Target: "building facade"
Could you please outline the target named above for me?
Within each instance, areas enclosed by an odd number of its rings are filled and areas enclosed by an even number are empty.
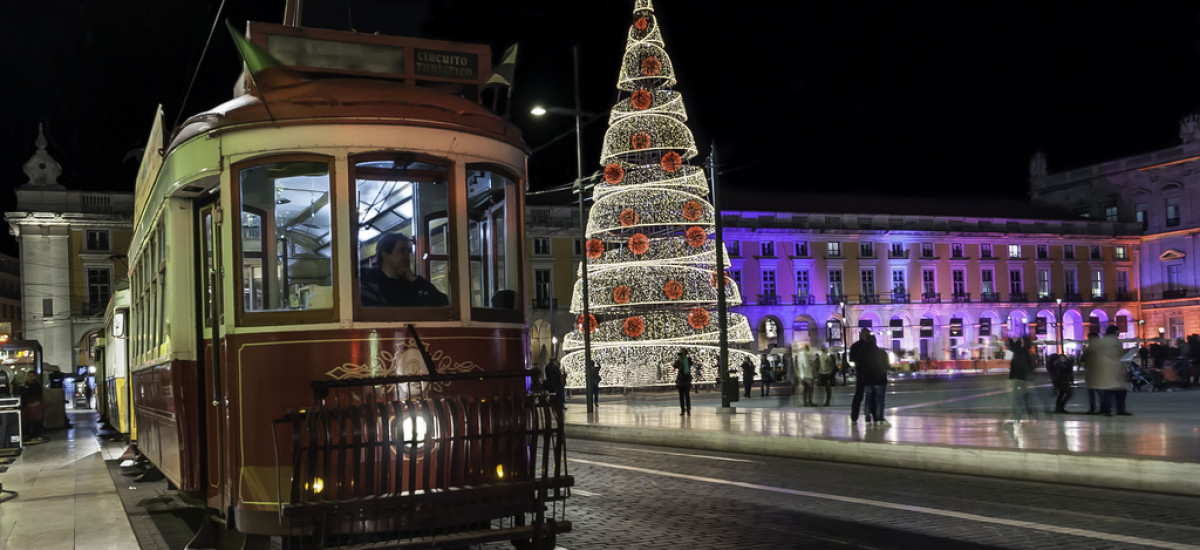
[[[21,306],[24,338],[41,342],[46,363],[57,365],[64,371],[74,372],[79,343],[102,328],[105,308],[116,281],[126,276],[128,269],[125,255],[131,238],[133,202],[133,193],[73,191],[56,182],[62,168],[46,151],[46,141],[39,128],[37,151],[24,166],[28,181],[16,188],[17,210],[4,214],[12,235],[17,238],[20,252]]]
[[[21,304],[21,284],[19,259],[5,254],[0,254],[0,325],[8,328],[7,334],[9,339],[23,339]]]
[[[1037,155],[1031,163],[1031,199],[1037,203],[1057,205],[1071,209],[1075,214],[1092,219],[1136,223],[1141,233],[1139,240],[1141,252],[1137,266],[1141,293],[1141,303],[1148,334],[1176,340],[1200,331],[1200,222],[1200,115],[1189,115],[1180,121],[1180,136],[1182,143],[1178,146],[1052,174],[1046,171],[1044,157]]]
[[[575,320],[569,309],[573,287],[577,279],[582,258],[578,206],[544,205],[528,205],[525,212],[526,234],[529,268],[526,279],[532,285],[526,292],[532,299],[530,326],[532,358],[535,364],[543,365],[551,354],[557,356],[563,335],[570,331]]]

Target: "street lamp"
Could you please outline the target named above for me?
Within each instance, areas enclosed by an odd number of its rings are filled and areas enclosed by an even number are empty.
[[[843,387],[846,383],[846,370],[848,367],[848,351],[850,334],[848,334],[849,326],[848,319],[846,313],[846,301],[843,299],[840,303],[842,318],[842,336],[843,358],[841,369],[843,381]]]
[[[1064,345],[1063,338],[1063,301],[1061,298],[1057,298],[1058,313],[1057,322],[1057,330],[1059,354],[1063,354]]]
[[[1140,318],[1137,322],[1138,326],[1138,347],[1141,348],[1144,346],[1144,326],[1145,320]],[[1141,367],[1144,368],[1146,367],[1146,362],[1145,357],[1141,357]],[[1138,356],[1141,356],[1140,352]]]
[[[548,113],[569,115],[574,117],[575,124],[577,175],[575,186],[579,196],[579,216],[580,236],[582,244],[582,298],[583,307],[581,321],[578,325],[583,336],[584,344],[584,373],[587,401],[586,411],[590,413],[594,412],[596,383],[590,373],[592,363],[590,325],[587,245],[586,224],[584,204],[584,189],[582,135],[582,123],[581,118],[584,114],[580,105],[580,94],[579,53],[578,46],[572,46],[574,72],[574,109],[569,109],[554,107],[534,107],[530,113],[536,116],[542,116]]]

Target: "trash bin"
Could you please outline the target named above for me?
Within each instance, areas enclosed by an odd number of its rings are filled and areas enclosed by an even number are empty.
[[[740,396],[741,394],[739,390],[740,386],[739,379],[736,377],[727,377],[722,384],[722,397],[732,403],[740,400]]]

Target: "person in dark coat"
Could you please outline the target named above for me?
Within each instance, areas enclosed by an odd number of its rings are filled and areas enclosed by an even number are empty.
[[[771,385],[774,380],[774,375],[773,368],[769,361],[765,358],[762,358],[760,365],[760,376],[761,380],[760,397],[769,396]]]
[[[866,397],[868,423],[873,417],[875,426],[889,426],[890,424],[884,417],[886,390],[888,382],[887,377],[888,359],[887,352],[877,346],[874,336],[872,334],[870,338],[871,349],[868,356],[864,358],[865,362],[858,370],[856,380],[860,380]]]
[[[745,357],[740,367],[743,375],[744,396],[750,398],[753,385],[755,373],[755,369],[753,364],[749,357]]]
[[[21,400],[24,444],[29,445],[42,443],[47,440],[43,437],[45,408],[43,397],[44,393],[40,375],[30,372],[26,379],[20,396]]]
[[[868,329],[863,328],[860,332],[858,341],[853,344],[848,352],[850,361],[854,362],[856,369],[856,383],[851,405],[851,412],[850,419],[851,423],[857,423],[861,406],[866,392],[864,385],[864,371],[870,368],[869,364],[875,361],[875,346],[873,337]],[[870,405],[868,405],[866,422],[869,426],[874,420]]]
[[[1025,412],[1033,413],[1032,409],[1027,410],[1029,394],[1029,382],[1033,373],[1034,363],[1030,348],[1031,344],[1027,337],[1021,338],[1010,338],[1007,342],[1008,349],[1012,354],[1010,364],[1009,381],[1012,421],[1015,425],[1020,423]]]
[[[681,411],[680,415],[690,415],[691,409],[690,393],[693,377],[693,363],[691,359],[688,355],[687,349],[683,348],[679,352],[674,365],[676,372],[676,385],[679,395],[679,400]]]
[[[1073,373],[1074,367],[1073,360],[1065,354],[1056,354],[1048,361],[1047,368],[1056,396],[1055,413],[1068,413],[1065,407],[1072,395],[1074,378]]]
[[[383,236],[376,245],[376,264],[362,270],[360,276],[360,298],[363,306],[374,307],[433,307],[449,305],[449,298],[426,279],[413,272],[411,258],[413,249],[411,240],[403,234],[390,233]]]
[[[598,401],[599,389],[601,381],[601,366],[594,360],[588,361],[586,370],[587,380],[592,396],[592,400],[593,404],[598,406]]]
[[[566,411],[565,402],[565,384],[563,378],[561,367],[556,359],[551,358],[546,366],[544,373],[545,376],[544,387],[547,392],[551,394],[551,402],[561,407]]]

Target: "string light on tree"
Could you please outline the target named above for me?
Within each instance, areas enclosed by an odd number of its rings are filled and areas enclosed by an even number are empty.
[[[586,298],[590,316],[586,323],[580,315],[574,331],[564,338],[562,363],[569,385],[584,385],[583,331],[588,331],[594,360],[601,365],[604,384],[632,386],[671,383],[675,378],[669,366],[681,348],[686,347],[699,368],[694,375],[697,381],[715,381],[719,340],[716,312],[718,273],[726,276],[725,297],[729,305],[741,304],[740,291],[726,272],[730,263],[717,267],[713,234],[716,213],[708,199],[709,187],[702,169],[687,163],[698,155],[681,94],[672,89],[676,82],[673,64],[665,49],[651,0],[636,0],[617,86],[621,96],[612,109],[601,153],[604,180],[596,185],[586,231],[588,296],[583,296],[581,280],[576,283],[570,311],[580,314]],[[747,343],[753,338],[746,317],[729,313],[727,333],[729,343]],[[747,357],[757,366],[759,358],[745,349],[730,349],[731,363],[737,364]]]

